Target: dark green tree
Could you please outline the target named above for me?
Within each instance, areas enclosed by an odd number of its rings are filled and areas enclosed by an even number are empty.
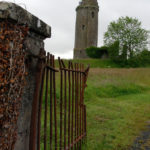
[[[108,30],[104,35],[104,44],[109,47],[109,46],[113,45],[116,41],[119,42],[119,54],[124,60],[130,58],[135,57],[133,56],[137,54],[140,52],[145,48],[147,48],[149,32],[141,27],[141,22],[137,20],[139,19],[128,17],[122,17],[115,21],[111,22],[109,26],[108,25]]]
[[[120,58],[119,57],[119,41],[115,41],[114,43],[110,45],[108,49],[109,53],[109,55],[110,59],[116,62],[118,62]]]

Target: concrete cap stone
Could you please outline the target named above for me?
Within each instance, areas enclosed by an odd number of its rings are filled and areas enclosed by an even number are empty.
[[[1,3],[0,1],[0,19],[6,19],[10,20],[9,19],[14,21],[18,23],[19,24],[24,25],[28,25],[29,29],[34,32],[41,35],[45,38],[51,37],[51,27],[35,16],[33,15],[23,8],[19,6],[14,3],[6,2],[2,1]]]

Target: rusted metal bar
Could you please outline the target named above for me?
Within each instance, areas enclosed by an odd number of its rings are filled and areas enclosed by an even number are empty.
[[[82,74],[82,134],[84,134],[84,94],[85,84],[84,79],[86,74]],[[84,65],[82,63],[82,69],[84,72]],[[83,143],[83,140],[82,141]]]
[[[85,128],[85,132],[87,136],[87,116],[86,109],[86,105],[84,105],[84,116]],[[89,65],[85,71],[86,74],[84,82],[85,82],[85,85],[86,83],[89,71],[90,66]],[[86,87],[88,85],[84,86]]]
[[[80,112],[80,118],[79,116],[80,120],[80,127],[79,130],[81,136],[82,134],[81,130],[82,124],[81,126],[82,122],[82,119],[81,121],[82,117],[81,118],[82,114],[81,111],[82,113],[82,107],[81,109],[82,103],[82,73],[80,72],[79,80],[80,80],[80,85],[79,83],[80,87],[80,95],[79,100],[80,98],[79,109],[80,107],[79,112],[80,110],[79,114]],[[81,64],[80,63],[80,71],[83,71],[82,70]],[[81,140],[79,144],[79,145],[81,149]]]
[[[86,117],[86,105],[84,105],[84,116],[85,128],[85,134],[88,134],[86,133],[87,129],[87,124],[86,120],[87,122]]]
[[[60,145],[59,143],[60,150],[62,150],[62,112],[63,98],[63,71],[61,70],[62,66],[61,62],[60,57],[58,58],[60,70]]]
[[[55,76],[55,71],[53,71],[53,84],[54,98],[54,117],[55,131],[55,150],[57,150],[57,109],[56,96],[56,85],[55,81],[56,83]],[[52,58],[52,64],[53,68],[55,68],[54,55]]]
[[[72,119],[71,123],[72,121],[71,126],[71,143],[73,143],[74,131],[74,72],[72,71]],[[71,65],[72,70],[74,69],[73,66],[72,62]],[[71,149],[73,150],[73,148]]]
[[[77,137],[77,72],[75,72],[75,140],[74,138],[75,141]],[[77,64],[75,64],[75,71],[77,70]],[[75,146],[75,150],[77,149],[77,143]]]
[[[38,118],[38,132],[37,145],[37,150],[40,150],[40,139],[41,133],[40,135],[41,131],[40,133],[41,127],[41,115],[42,109],[43,95],[44,82],[45,74],[45,67],[43,68],[42,79],[41,87],[40,94],[39,98],[40,96],[39,101],[39,105]]]
[[[88,65],[87,69],[85,69],[85,77],[84,81],[85,83],[85,87],[84,88],[88,87],[87,86],[86,82],[87,80],[88,75],[90,66]]]
[[[53,81],[52,83],[53,77],[52,78],[53,75],[52,70],[50,70],[50,150],[52,150],[52,141],[53,137],[52,139],[53,135],[53,114],[52,116],[53,108],[53,98],[52,85]],[[50,66],[52,66],[52,55],[50,55]]]
[[[48,88],[49,74],[49,69],[46,69],[46,83],[45,98],[45,106],[44,121],[44,150],[47,150],[47,113],[48,99]],[[48,52],[47,58],[47,62],[45,63],[49,63],[49,54]]]
[[[38,112],[39,96],[41,84],[42,78],[43,66],[43,61],[41,58],[38,62],[37,67],[36,80],[36,84],[34,94],[32,106],[31,124],[30,127],[30,134],[29,149],[32,150],[36,150],[36,146],[37,134],[38,136],[37,132],[38,128],[37,130],[38,115],[37,117],[38,113],[36,112]],[[40,53],[42,57],[43,53],[44,49],[43,51],[42,48],[40,52]]]
[[[86,136],[85,132],[84,134],[80,136],[75,140],[73,142],[70,146],[65,149],[68,150],[69,150],[75,146],[73,145],[75,145]]]
[[[64,64],[63,60],[61,60],[62,66],[62,68],[60,69],[67,71],[66,68],[65,64]]]
[[[84,123],[83,127],[83,131],[86,135],[86,132],[87,128],[86,130],[87,126],[86,113],[86,106],[84,104],[84,100],[83,102],[83,119]],[[86,83],[89,70],[89,65],[88,67],[85,71],[86,75],[83,76],[83,93],[86,86]],[[84,99],[84,93],[83,95],[83,101]]]
[[[85,75],[83,73],[82,75],[82,135],[84,132],[84,110],[83,106],[84,102],[84,90],[85,86],[84,83],[84,79]],[[84,65],[82,65],[82,70],[84,70]]]
[[[66,147],[66,129],[67,131],[66,127],[67,129],[66,121],[67,117],[66,119],[67,113],[67,77],[66,70],[64,70],[64,150]],[[63,61],[62,62],[62,63],[65,68]]]
[[[70,110],[71,106],[71,81],[70,77],[71,79],[70,75],[70,71],[69,69],[68,74],[68,89],[69,87],[68,92],[69,92],[68,99],[68,147],[70,144],[70,114],[71,108]],[[68,68],[70,69],[71,66],[71,65],[69,60]]]
[[[75,70],[70,69],[66,68],[61,68],[61,70],[69,71],[82,73],[85,74],[85,71]]]
[[[51,70],[55,72],[59,72],[60,71],[56,69],[48,64],[47,64],[44,66]]]
[[[79,136],[79,64],[77,64],[77,139]],[[77,143],[77,149],[79,150],[79,143]]]

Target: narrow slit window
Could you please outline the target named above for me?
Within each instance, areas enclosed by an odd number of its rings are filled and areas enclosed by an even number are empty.
[[[95,13],[93,12],[91,14],[93,19],[95,17]]]
[[[82,25],[82,30],[86,29],[85,28],[85,25]]]

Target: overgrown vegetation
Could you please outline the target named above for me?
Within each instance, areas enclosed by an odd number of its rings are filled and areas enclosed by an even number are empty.
[[[26,74],[25,65],[25,53],[26,55],[23,45],[24,41],[28,31],[28,29],[29,28],[18,25],[12,24],[11,22],[7,21],[1,21],[0,24],[0,150],[7,150],[14,149],[15,143],[17,139],[17,122],[19,114],[20,107],[22,94],[23,89],[25,85],[25,78]]]

